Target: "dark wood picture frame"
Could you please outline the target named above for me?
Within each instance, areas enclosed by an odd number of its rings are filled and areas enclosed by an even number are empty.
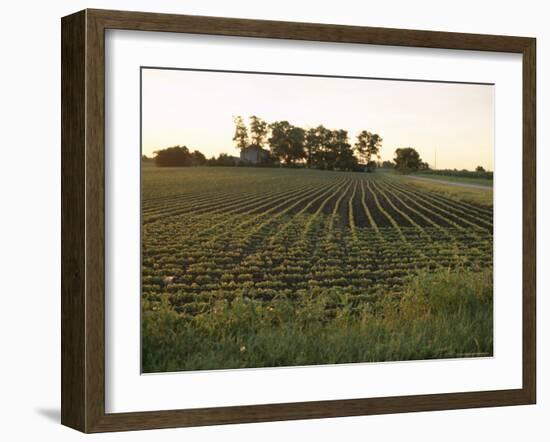
[[[534,404],[536,400],[536,150],[536,40],[532,38],[301,23],[99,10],[86,10],[62,18],[62,340],[62,401],[61,420],[63,424],[84,432],[98,432],[316,418],[528,404]],[[105,29],[117,29],[317,41],[518,53],[523,56],[523,342],[523,386],[518,389],[307,402],[107,414],[105,410],[105,275],[104,264],[105,242],[105,75]]]

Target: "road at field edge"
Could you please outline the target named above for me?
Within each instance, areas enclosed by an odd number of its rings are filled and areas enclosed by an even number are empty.
[[[456,186],[460,187],[476,189],[487,191],[494,189],[492,186],[487,186],[468,183],[456,182],[429,178],[425,177],[413,176],[410,175],[405,178],[415,179],[428,182],[432,182],[440,184],[444,184],[452,186]]]

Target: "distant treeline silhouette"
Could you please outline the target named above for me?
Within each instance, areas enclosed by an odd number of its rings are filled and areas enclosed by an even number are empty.
[[[372,170],[377,166],[374,157],[379,159],[382,137],[378,134],[363,130],[358,134],[354,145],[350,145],[348,131],[341,129],[329,129],[322,125],[307,130],[285,121],[267,122],[256,116],[251,116],[248,127],[241,116],[234,117],[235,131],[233,139],[235,146],[240,152],[240,157],[235,157],[224,153],[207,160],[203,154],[197,150],[191,151],[188,147],[179,145],[160,150],[154,152],[155,165],[162,167],[180,167],[206,165],[213,166],[264,166],[305,167],[326,170]]]
[[[363,170],[375,167],[374,156],[378,158],[383,139],[380,135],[364,130],[356,136],[356,143],[352,146],[349,141],[348,131],[341,129],[329,129],[322,125],[307,129],[294,125],[285,120],[269,123],[252,114],[247,127],[242,116],[234,117],[235,130],[233,138],[236,148],[242,152],[251,148],[262,149],[269,153],[269,161],[290,167],[299,164],[309,168],[315,168],[323,170]]]
[[[192,152],[185,146],[179,146],[179,145],[156,151],[154,152],[154,160],[157,166],[164,167],[177,167],[200,166],[205,165],[207,161],[205,156],[200,151],[196,150]]]
[[[493,171],[487,171],[481,166],[477,166],[475,171],[471,171],[464,169],[460,170],[456,169],[443,169],[433,170],[431,169],[422,171],[422,174],[431,175],[437,175],[457,177],[468,178],[479,178],[491,180],[493,179]]]
[[[305,162],[294,162],[284,163],[274,160],[270,157],[266,160],[254,163],[245,158],[232,156],[223,152],[216,157],[208,159],[200,152],[196,150],[191,151],[185,146],[178,145],[164,149],[155,151],[153,158],[142,155],[142,161],[147,162],[153,162],[160,167],[185,167],[200,166],[223,167],[274,167],[297,168],[317,168],[323,170],[342,170],[363,171],[372,172],[375,168],[390,169],[394,169],[401,173],[409,173],[417,171],[428,172],[430,171],[427,163],[422,162],[416,150],[412,148],[400,148],[395,150],[395,157],[393,161],[372,161],[368,163],[368,167],[357,163],[357,167],[352,169],[348,169],[341,167],[318,167],[310,165]],[[469,174],[474,174],[479,175],[476,171]]]
[[[235,130],[233,140],[240,153],[239,157],[224,153],[208,159],[199,150],[192,150],[183,144],[155,151],[153,159],[143,156],[144,161],[153,160],[158,167],[218,166],[230,167],[239,166],[313,168],[323,170],[364,171],[370,172],[378,167],[395,169],[401,173],[410,173],[418,171],[428,174],[462,177],[478,177],[492,179],[493,173],[485,170],[479,165],[475,171],[459,170],[431,170],[428,163],[422,161],[417,150],[412,147],[396,148],[393,161],[380,161],[380,151],[383,140],[379,134],[362,129],[356,136],[354,145],[350,144],[348,131],[341,129],[329,129],[322,125],[313,128],[305,129],[294,125],[285,120],[269,123],[254,115],[249,118],[248,126],[241,116],[234,117]]]

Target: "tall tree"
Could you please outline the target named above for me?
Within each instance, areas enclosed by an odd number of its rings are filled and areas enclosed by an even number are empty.
[[[236,148],[241,149],[241,150],[249,146],[249,139],[248,132],[247,128],[241,116],[237,116],[233,119],[235,126],[235,132],[232,140],[235,142]]]
[[[317,127],[308,129],[305,135],[305,144],[306,158],[307,166],[310,168],[314,166],[319,166],[317,163],[319,159],[319,155],[323,146],[324,138],[324,134],[326,130],[321,124]]]
[[[279,160],[284,159],[288,156],[289,148],[288,137],[288,133],[290,130],[291,124],[287,121],[277,121],[269,125],[271,132],[271,136],[268,141],[272,155]]]
[[[306,158],[305,145],[305,131],[302,127],[292,126],[288,134],[289,138],[289,143],[291,163],[301,160]]]
[[[251,143],[256,146],[263,147],[266,141],[268,133],[268,123],[253,114],[250,118],[250,133]]]
[[[268,141],[273,156],[280,160],[284,160],[287,165],[292,164],[296,161],[305,158],[305,150],[304,146],[305,140],[305,132],[302,128],[293,126],[287,121],[277,121],[269,125],[271,132],[271,136]]]
[[[371,161],[373,156],[376,156],[380,160],[380,148],[381,148],[383,139],[378,134],[363,130],[357,136],[357,141],[354,146],[360,161],[364,164],[368,165]]]
[[[353,150],[349,142],[348,133],[346,130],[336,130],[332,132],[332,140],[330,145],[334,153],[334,160],[333,167],[342,170],[354,170],[357,165],[357,160],[353,154]]]
[[[312,151],[312,166],[316,167],[323,170],[326,169],[330,169],[334,167],[335,155],[334,150],[331,145],[333,138],[333,131],[321,125],[315,128],[317,142],[316,148]]]
[[[422,161],[418,152],[414,148],[410,147],[400,148],[396,149],[395,154],[394,163],[395,161],[395,169],[403,173],[408,173],[416,171],[421,167]]]

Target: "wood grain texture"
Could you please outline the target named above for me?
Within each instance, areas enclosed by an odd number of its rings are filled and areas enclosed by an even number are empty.
[[[84,158],[85,146],[85,59],[83,49],[85,38],[85,12],[79,12],[63,19],[62,34],[62,80],[62,109],[61,204],[62,259],[61,272],[61,318],[62,322],[61,349],[62,398],[61,419],[63,424],[79,429],[85,428],[85,409],[86,403],[84,378],[86,369],[85,322],[85,235],[85,192],[85,162]]]
[[[105,71],[104,28],[100,20],[93,19],[93,14],[86,10],[87,19],[86,24],[86,101],[87,105],[86,122],[86,217],[86,317],[87,325],[86,329],[87,361],[86,381],[87,393],[86,420],[86,431],[91,431],[105,415],[105,259],[105,85]]]
[[[523,54],[523,204],[523,388],[530,399],[531,403],[536,403],[536,39],[531,39],[524,49]]]
[[[62,368],[62,423],[84,432],[114,431],[314,418],[527,404],[534,403],[536,397],[535,304],[536,178],[535,135],[536,129],[535,70],[535,40],[531,38],[298,23],[114,11],[86,10],[64,18],[62,22]],[[106,29],[119,29],[318,41],[521,53],[523,57],[523,384],[522,389],[344,400],[112,414],[105,414],[105,120],[105,62],[104,35]]]
[[[371,27],[348,26],[340,25],[241,19],[137,12],[100,10],[88,10],[89,14],[103,23],[106,29],[122,29],[167,32],[180,32],[202,34],[298,40],[402,46],[487,51],[516,52],[521,53],[530,39],[522,37],[428,31]]]

